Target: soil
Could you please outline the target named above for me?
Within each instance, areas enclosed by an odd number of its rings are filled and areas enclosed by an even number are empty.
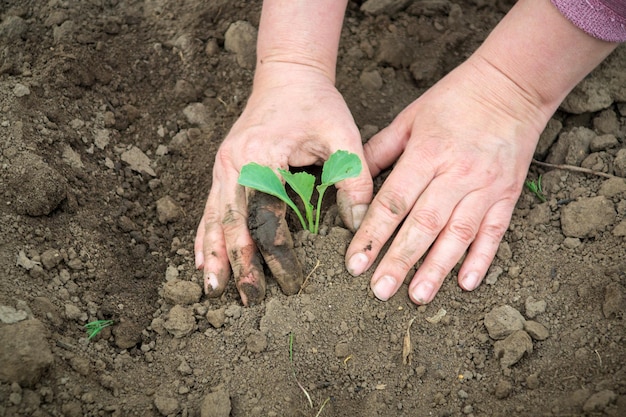
[[[0,416],[347,416],[626,415],[626,181],[626,52],[620,47],[570,95],[546,129],[535,156],[543,162],[580,166],[612,177],[532,165],[529,180],[542,176],[545,203],[525,188],[486,282],[473,293],[460,291],[453,273],[431,305],[416,307],[407,297],[406,285],[388,303],[376,300],[369,289],[370,273],[356,279],[346,273],[342,257],[352,234],[341,225],[331,201],[319,237],[302,232],[293,221],[294,243],[306,280],[301,294],[285,296],[274,279],[268,280],[265,301],[244,309],[233,281],[217,300],[203,297],[201,277],[193,264],[193,238],[211,182],[211,170],[216,148],[244,106],[251,87],[254,37],[260,14],[261,1],[139,0],[4,0],[0,2],[0,190]],[[349,3],[340,49],[337,81],[366,140],[430,85],[470,55],[509,8],[511,1],[482,0],[387,2],[369,0],[368,6],[405,3],[406,8],[363,11],[358,1]],[[89,341],[83,325],[102,318],[115,322]]]

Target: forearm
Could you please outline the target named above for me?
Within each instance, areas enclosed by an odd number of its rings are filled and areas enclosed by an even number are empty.
[[[263,77],[266,72],[272,72],[272,66],[277,63],[284,63],[297,64],[317,70],[334,83],[339,40],[341,31],[347,0],[265,0],[263,4],[257,46],[257,59],[256,78]]]
[[[577,27],[568,20],[551,4],[550,0],[520,0],[497,26],[476,53],[477,58],[484,60],[508,77],[524,91],[528,99],[549,117],[572,89],[607,56],[618,45],[594,38]]]

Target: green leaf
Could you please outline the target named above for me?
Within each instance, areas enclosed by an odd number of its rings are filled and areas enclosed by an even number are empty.
[[[329,186],[348,178],[352,178],[357,176],[361,173],[362,167],[360,158],[355,154],[343,150],[339,150],[330,155],[329,159],[323,164],[322,176],[321,180],[323,185]]]
[[[269,167],[252,162],[243,166],[239,175],[238,182],[239,184],[276,197],[286,203],[289,207],[293,209],[302,224],[303,228],[308,228],[301,213],[295,204],[286,193],[285,187],[276,173]]]
[[[294,174],[288,171],[279,168],[278,170],[288,184],[300,197],[304,205],[308,224],[311,231],[312,227],[312,220],[313,206],[311,203],[311,199],[314,187],[315,180],[315,176],[312,175],[305,172],[299,172]]]
[[[269,167],[260,165],[253,162],[247,164],[242,167],[238,180],[239,184],[274,196],[285,202],[291,201],[287,194],[284,186],[277,174]]]

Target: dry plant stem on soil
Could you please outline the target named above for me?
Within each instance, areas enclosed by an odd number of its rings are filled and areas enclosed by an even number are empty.
[[[581,167],[569,165],[559,164],[552,164],[544,162],[539,161],[533,158],[532,163],[542,167],[566,170],[604,177],[605,178],[622,178],[613,175]]]
[[[307,398],[308,401],[311,408],[313,408],[313,402],[308,392],[302,385],[297,378],[295,371],[295,367],[293,364],[293,346],[294,334],[292,331],[289,336],[289,357],[292,369],[292,372],[295,380],[300,389],[301,389]],[[320,407],[315,417],[319,417],[321,415],[322,411],[329,401],[331,397],[327,397]]]

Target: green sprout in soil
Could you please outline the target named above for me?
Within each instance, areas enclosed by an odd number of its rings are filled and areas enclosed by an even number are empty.
[[[304,205],[305,217],[287,194],[285,186],[278,175],[272,168],[254,163],[249,163],[243,166],[238,179],[239,184],[274,196],[286,203],[296,214],[301,223],[303,228],[314,234],[318,234],[322,198],[327,188],[342,180],[358,176],[362,169],[361,159],[356,155],[342,150],[332,153],[323,166],[320,184],[315,187],[318,193],[317,206],[313,206],[311,202],[315,181],[315,176],[305,172],[292,173],[286,170],[277,169],[287,184],[298,194]],[[313,214],[315,208],[315,220]]]
[[[525,183],[526,187],[534,194],[538,197],[541,202],[545,202],[547,201],[545,196],[543,193],[542,185],[541,180],[542,182],[542,177],[540,174],[537,180],[538,181],[534,181],[528,180]]]
[[[105,328],[114,324],[114,320],[97,320],[86,324],[84,326],[88,334],[88,340],[90,340],[101,332]]]

